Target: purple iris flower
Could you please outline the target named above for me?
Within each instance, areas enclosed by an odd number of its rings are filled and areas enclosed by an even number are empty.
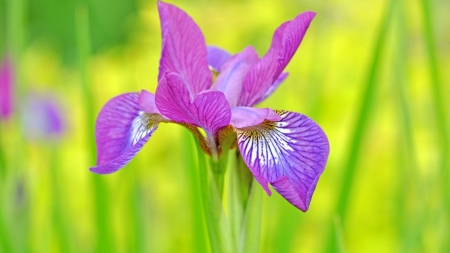
[[[274,110],[267,108],[253,108],[253,106],[268,97],[288,75],[283,71],[299,46],[310,23],[315,16],[315,12],[304,12],[290,21],[284,23],[275,31],[270,48],[266,54],[260,59],[253,47],[248,47],[238,54],[232,55],[217,47],[207,47],[202,32],[193,20],[185,12],[170,4],[158,2],[162,33],[162,54],[159,68],[158,85],[155,94],[145,91],[120,95],[108,101],[99,114],[96,125],[96,139],[98,156],[97,165],[89,170],[101,174],[114,172],[126,165],[145,144],[161,122],[171,122],[184,125],[196,134],[204,151],[215,159],[221,154],[221,134],[232,129],[237,135],[237,145],[244,161],[256,179],[271,196],[269,184],[293,205],[303,211],[307,211],[318,180],[326,164],[329,152],[329,144],[325,133],[315,122],[303,115],[295,112]],[[206,137],[199,134],[197,127],[204,130]]]
[[[13,108],[13,80],[12,65],[10,61],[8,56],[5,56],[2,61],[0,69],[0,119],[7,119],[11,115]]]

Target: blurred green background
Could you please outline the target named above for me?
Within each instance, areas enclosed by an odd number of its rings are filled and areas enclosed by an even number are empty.
[[[291,74],[277,92],[260,106],[301,112],[315,120],[327,133],[331,148],[328,164],[315,192],[309,212],[303,214],[278,195],[264,196],[260,252],[450,252],[449,98],[450,90],[450,32],[448,18],[450,2],[442,0],[349,1],[253,0],[242,1],[170,0],[185,11],[202,27],[207,42],[235,53],[252,44],[262,56],[269,47],[273,31],[283,22],[306,10],[318,12],[299,49],[286,70]],[[0,120],[0,252],[203,252],[208,250],[200,208],[194,193],[196,173],[193,142],[189,132],[177,125],[163,124],[133,161],[117,173],[100,177],[87,170],[95,163],[94,125],[97,114],[106,101],[119,94],[144,89],[155,91],[161,47],[159,19],[155,1],[87,0],[0,0],[0,57],[9,56],[14,65],[15,87],[15,111],[9,120]],[[59,102],[65,122],[64,134],[54,137],[30,137],[28,133],[35,125],[25,126],[22,119],[27,110],[21,109],[30,92],[52,93]]]

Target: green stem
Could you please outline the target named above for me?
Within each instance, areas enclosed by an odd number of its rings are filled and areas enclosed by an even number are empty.
[[[371,113],[377,85],[376,81],[376,77],[379,69],[381,57],[386,35],[394,8],[397,1],[388,1],[388,5],[386,11],[379,29],[378,35],[375,43],[374,54],[370,66],[366,82],[365,90],[360,103],[358,116],[354,128],[352,141],[349,149],[348,156],[343,177],[341,181],[340,189],[338,189],[337,204],[336,213],[341,217],[343,226],[345,226],[345,222],[350,194],[352,188],[358,160],[360,156],[361,148]],[[326,252],[338,252],[338,247],[335,234],[330,227],[328,235],[328,240],[326,246]]]
[[[245,206],[245,215],[242,223],[238,248],[238,252],[243,253],[256,253],[259,251],[260,235],[261,228],[262,202],[262,187],[258,184],[257,184],[254,179],[251,185],[251,189],[248,196],[248,200]]]
[[[209,238],[211,251],[214,253],[219,252],[221,253],[236,252],[236,247],[231,235],[230,225],[225,215],[222,205],[222,197],[215,180],[212,174],[212,170],[218,168],[218,161],[214,161],[208,156],[204,154],[199,146],[197,146],[197,152],[200,184],[202,199],[202,206]],[[210,160],[208,163],[204,160]]]
[[[194,224],[193,225],[194,248],[194,252],[207,252],[208,246],[207,237],[204,224],[204,219],[202,215],[202,198],[199,179],[196,172],[197,166],[195,159],[195,150],[191,142],[191,132],[187,131],[183,132],[184,147],[190,147],[185,149],[187,152],[184,153],[184,160],[190,169],[188,173],[190,180],[191,187],[189,187],[193,192],[193,220]]]

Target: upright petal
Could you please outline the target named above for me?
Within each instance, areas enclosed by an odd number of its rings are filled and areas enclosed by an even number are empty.
[[[162,34],[162,53],[160,63],[158,81],[166,71],[178,73],[182,79],[187,85],[191,98],[202,91],[207,89],[211,86],[212,78],[207,61],[207,53],[205,41],[202,32],[193,20],[185,12],[170,4],[158,2],[158,7],[160,15]]]
[[[238,106],[247,106],[252,107],[267,91],[273,82],[272,78],[278,66],[276,62],[277,58],[275,54],[265,54],[267,55],[260,59],[257,63],[252,66],[245,77],[242,88],[242,91],[240,96]]]
[[[13,106],[13,80],[12,65],[10,61],[8,56],[5,56],[1,64],[0,71],[0,119],[7,119],[11,115]]]
[[[329,152],[329,145],[328,140],[324,132],[315,122],[303,115],[295,112],[280,111],[276,111],[281,117],[281,121],[266,121],[257,126],[245,128],[236,129],[239,149],[243,159],[257,180],[270,196],[271,193],[268,187],[269,182],[277,191],[292,204],[304,212],[309,208],[310,202],[318,180],[326,164]]]
[[[207,46],[207,59],[209,66],[211,66],[216,72],[220,72],[222,65],[232,56],[228,52],[218,47],[214,46]]]
[[[271,88],[277,88],[273,84],[280,76],[282,72],[293,56],[300,44],[315,14],[314,12],[309,11],[301,14],[294,18],[294,20],[286,22],[277,28],[273,36],[271,46],[265,56],[261,58],[259,62],[252,67],[249,72],[244,81],[243,88],[239,103],[240,106],[252,106],[261,101],[265,98]]]
[[[257,100],[255,104],[257,104],[265,100],[266,99],[275,92],[275,91],[288,76],[290,74],[287,72],[283,72],[285,73],[281,73],[271,86],[269,88],[263,96]]]
[[[90,168],[91,171],[101,174],[112,173],[123,167],[132,159],[148,140],[153,133],[157,128],[160,116],[157,114],[148,114],[141,110],[138,104],[139,93],[127,93],[118,96],[108,101],[99,113],[96,124],[96,133],[95,133],[97,148],[97,166]]]
[[[223,65],[220,73],[216,81],[211,89],[220,91],[224,93],[231,107],[237,106],[239,101],[245,76],[246,76],[250,68],[257,62],[259,57],[253,47],[249,46],[244,49],[241,53],[237,54],[232,57]]]
[[[194,101],[191,102],[188,89],[179,75],[175,73],[167,74],[161,78],[156,91],[155,103],[162,115],[176,122],[182,122],[201,127],[210,135],[215,135],[218,129],[228,125],[231,117],[231,112],[227,101],[223,93],[218,91],[205,91],[195,96]]]
[[[277,79],[289,62],[295,53],[303,39],[306,32],[310,24],[315,16],[315,12],[307,11],[296,16],[293,20],[286,24],[282,31],[283,35],[281,41],[281,47],[278,51],[278,66],[277,70],[274,74],[273,80]],[[272,46],[276,48],[280,47],[279,43]]]

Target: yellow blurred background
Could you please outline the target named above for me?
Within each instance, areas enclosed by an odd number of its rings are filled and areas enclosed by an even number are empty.
[[[207,44],[219,46],[235,54],[248,45],[253,45],[261,57],[269,47],[273,32],[280,24],[309,9],[317,13],[299,49],[286,69],[291,74],[280,88],[259,106],[299,112],[309,116],[323,128],[329,139],[331,150],[327,166],[318,184],[308,212],[302,213],[277,194],[263,197],[262,224],[260,252],[450,252],[450,169],[449,156],[450,33],[447,17],[450,12],[450,2],[441,0],[397,1],[331,1],[255,0],[238,1],[170,0],[193,18],[203,31]],[[113,1],[85,0],[55,1],[2,0],[0,4],[2,58],[10,57],[15,75],[15,104],[12,118],[0,120],[0,143],[2,155],[0,187],[0,247],[0,252],[201,252],[208,249],[199,207],[193,198],[195,168],[189,165],[195,152],[190,133],[177,125],[163,124],[132,162],[115,174],[98,176],[87,169],[95,164],[94,120],[102,106],[114,96],[143,89],[155,92],[161,46],[161,34],[156,1]],[[58,103],[64,120],[64,133],[54,137],[28,135],[35,126],[23,120],[27,112],[23,107],[29,94],[51,94]]]

